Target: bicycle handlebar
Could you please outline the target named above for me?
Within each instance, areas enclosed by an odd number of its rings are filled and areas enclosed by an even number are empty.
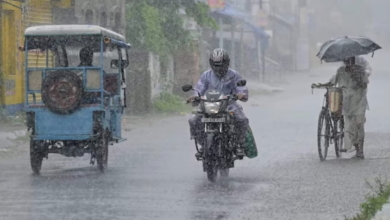
[[[311,86],[312,89],[327,89],[331,87],[334,87],[332,86],[326,86],[320,85],[322,86]]]
[[[345,86],[341,87],[336,87],[333,85],[313,85],[311,86],[312,92],[313,95],[313,90],[316,89],[326,89],[328,90],[330,88],[336,88],[343,89],[343,90],[347,88]]]
[[[335,88],[346,89],[346,87],[344,86],[340,87],[336,87],[333,85],[317,85],[313,86],[312,84],[311,88],[314,89],[324,89]]]

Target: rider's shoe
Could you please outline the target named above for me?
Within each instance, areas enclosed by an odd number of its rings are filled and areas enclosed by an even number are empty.
[[[362,159],[363,161],[364,157],[364,154],[357,154],[353,156],[352,159]]]
[[[358,144],[360,145],[355,145],[356,150],[356,154],[351,158],[361,159],[364,159],[363,146],[364,145]]]
[[[195,156],[197,160],[202,160],[203,152],[203,147],[200,147],[199,152],[196,153]]]
[[[356,153],[357,158],[362,159],[364,159],[363,144],[359,144],[360,146],[359,145],[359,150],[357,154]]]
[[[236,156],[241,157],[242,157],[246,156],[245,149],[241,147],[238,147],[236,150]]]

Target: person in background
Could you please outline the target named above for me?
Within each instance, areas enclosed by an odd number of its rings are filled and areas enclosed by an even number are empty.
[[[352,146],[354,146],[356,151],[356,158],[364,159],[364,154],[363,150],[364,146],[364,140],[365,134],[364,127],[366,120],[365,114],[368,109],[367,93],[368,79],[368,75],[364,67],[355,63],[356,57],[351,57],[344,60],[344,64],[337,71],[336,76],[335,74],[327,84],[313,84],[312,87],[323,86],[335,86],[343,88],[343,97],[342,114],[344,118],[345,126],[344,131],[345,135],[345,149],[348,151],[352,150]]]
[[[93,52],[91,48],[87,46],[87,47],[82,48],[79,53],[80,63],[78,67],[92,67],[93,57]]]

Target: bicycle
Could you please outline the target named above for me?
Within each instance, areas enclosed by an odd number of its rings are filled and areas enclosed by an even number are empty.
[[[313,84],[311,89],[326,89],[326,92],[324,96],[324,102],[321,111],[319,115],[318,124],[317,138],[318,144],[318,151],[321,162],[322,161],[326,160],[328,152],[329,145],[334,143],[336,156],[337,158],[341,157],[341,154],[346,151],[344,148],[344,118],[341,113],[341,109],[342,95],[341,90],[344,88],[330,86],[318,85]],[[330,109],[329,103],[330,99],[337,102],[333,103]],[[333,97],[328,97],[331,95]]]

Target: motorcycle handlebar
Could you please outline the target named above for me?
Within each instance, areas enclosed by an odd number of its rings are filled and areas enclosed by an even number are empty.
[[[231,95],[228,95],[227,98],[229,101],[236,101],[238,100],[238,96],[235,94]],[[199,97],[193,97],[195,98],[191,100],[187,100],[186,103],[188,104],[196,102],[200,102],[201,100],[201,98]]]

